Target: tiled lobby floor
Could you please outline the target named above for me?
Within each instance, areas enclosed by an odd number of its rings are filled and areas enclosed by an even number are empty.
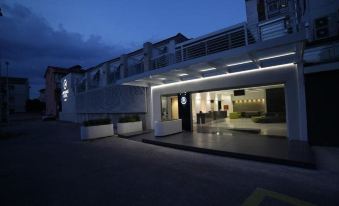
[[[261,135],[276,136],[287,136],[287,127],[286,123],[254,123],[250,118],[246,118],[234,119],[225,118],[225,119],[214,120],[214,121],[206,123],[202,125],[198,125],[195,123],[193,124],[193,128],[197,128],[198,126],[207,127],[219,128],[236,129],[259,129]]]

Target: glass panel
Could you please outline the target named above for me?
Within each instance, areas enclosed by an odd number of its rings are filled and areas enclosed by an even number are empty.
[[[284,84],[280,84],[278,85],[272,85],[256,87],[235,89],[229,90],[213,91],[197,93],[192,94],[192,111],[193,127],[196,132],[213,133],[222,132],[226,133],[236,129],[239,132],[249,132],[256,133],[260,135],[265,135],[279,137],[287,137]]]
[[[178,97],[173,95],[174,96],[161,96],[161,117],[162,121],[165,121],[179,119],[178,102]]]

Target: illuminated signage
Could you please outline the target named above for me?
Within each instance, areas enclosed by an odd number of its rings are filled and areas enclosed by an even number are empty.
[[[67,101],[69,92],[68,88],[68,84],[66,79],[64,79],[63,84],[63,88],[62,97],[65,102]]]
[[[184,96],[182,96],[180,100],[181,104],[184,105],[187,103],[187,98]]]

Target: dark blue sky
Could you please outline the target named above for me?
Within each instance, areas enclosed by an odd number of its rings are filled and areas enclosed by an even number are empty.
[[[87,68],[122,53],[136,49],[147,41],[157,41],[174,35],[180,32],[188,37],[193,38],[240,22],[245,21],[245,0],[174,0],[170,1],[152,0],[95,0],[0,0],[0,5],[6,18],[0,18],[0,35],[4,33],[0,40],[0,44],[4,45],[1,51],[2,59],[8,59],[11,63],[11,75],[28,76],[32,86],[31,97],[37,96],[37,90],[43,87],[43,74],[47,65],[64,66],[70,66],[74,64],[80,64]]]

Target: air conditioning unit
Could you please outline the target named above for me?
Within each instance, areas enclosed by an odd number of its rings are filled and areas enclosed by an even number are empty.
[[[315,40],[325,39],[339,35],[338,22],[339,21],[338,14],[334,13],[332,13],[332,14],[318,18],[317,17],[314,21],[314,34]]]

